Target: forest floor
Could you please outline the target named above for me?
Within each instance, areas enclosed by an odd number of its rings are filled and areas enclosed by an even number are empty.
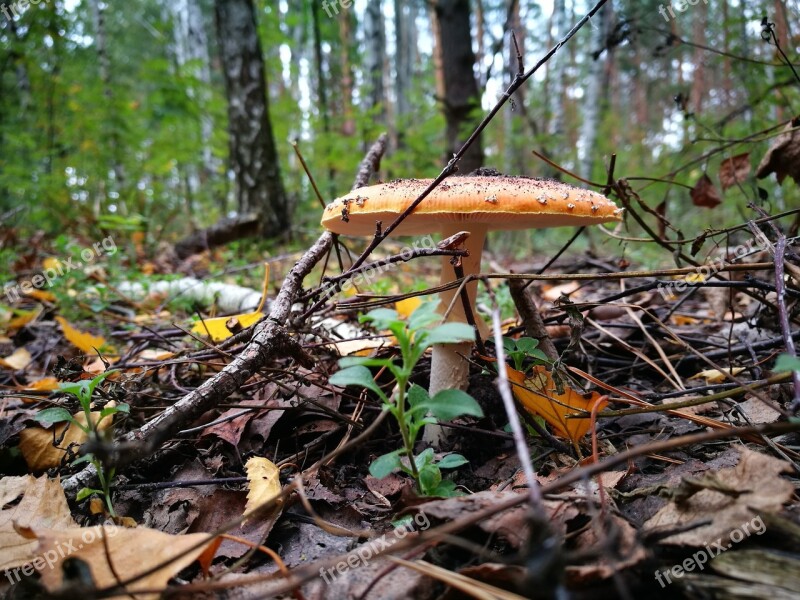
[[[401,458],[402,469],[377,469],[375,459],[403,448],[402,430],[374,388],[391,397],[396,382],[384,364],[401,360],[398,334],[356,318],[376,306],[395,308],[397,314],[381,313],[402,331],[412,320],[420,298],[392,303],[397,288],[413,289],[432,260],[417,260],[386,276],[394,281],[384,296],[353,294],[305,319],[247,326],[262,313],[186,324],[195,310],[206,317],[216,309],[196,299],[178,308],[155,290],[137,297],[108,285],[113,276],[99,264],[65,276],[48,289],[19,294],[0,309],[0,396],[0,558],[6,597],[154,597],[166,588],[176,597],[263,598],[635,598],[795,598],[800,588],[800,506],[796,492],[800,463],[794,360],[784,356],[788,336],[799,342],[800,270],[797,244],[778,248],[787,274],[776,281],[774,238],[765,246],[727,257],[708,272],[632,272],[636,265],[611,264],[590,254],[556,261],[522,295],[535,300],[558,359],[554,361],[529,336],[538,329],[518,317],[505,280],[491,279],[518,413],[537,482],[527,479],[498,384],[497,348],[490,339],[471,358],[469,393],[481,408],[446,424],[447,440],[433,453],[419,438],[414,449],[420,468],[443,461],[427,475],[448,481],[446,497],[425,497]],[[359,387],[330,381],[342,356],[366,358],[371,382]],[[60,250],[18,242],[20,278],[56,266],[42,259]],[[427,352],[413,366],[408,389],[426,389],[431,363]],[[181,269],[202,276],[205,264],[225,257],[215,250]],[[515,273],[537,273],[542,264],[508,264]],[[297,255],[271,267],[286,273]],[[105,477],[86,478],[88,463]]]

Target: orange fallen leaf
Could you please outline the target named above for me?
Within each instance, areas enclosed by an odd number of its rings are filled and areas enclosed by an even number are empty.
[[[555,435],[568,439],[575,443],[588,433],[590,426],[590,419],[567,419],[567,416],[581,411],[591,412],[596,403],[600,402],[599,411],[606,407],[607,403],[597,391],[586,394],[581,394],[565,386],[563,395],[559,393],[551,375],[543,366],[535,366],[530,377],[526,377],[524,373],[508,367],[508,377],[516,385],[512,386],[514,394],[522,405],[532,414],[542,417],[552,428]]]
[[[23,387],[24,390],[43,391],[53,391],[59,389],[59,384],[58,380],[54,377],[45,377],[37,381],[32,382]]]

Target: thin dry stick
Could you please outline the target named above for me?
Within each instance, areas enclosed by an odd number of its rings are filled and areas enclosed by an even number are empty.
[[[784,273],[784,262],[786,250],[786,237],[781,234],[778,239],[775,246],[775,276],[777,295],[776,301],[784,343],[787,353],[792,357],[796,356],[794,341],[792,337],[785,297],[786,291]],[[789,413],[794,414],[800,407],[800,371],[796,370],[791,372],[794,389],[794,398],[789,407]]]
[[[492,314],[493,332],[497,362],[498,379],[497,384],[509,422],[519,460],[528,485],[531,505],[540,515],[542,498],[540,489],[530,457],[530,452],[526,443],[523,429],[515,405],[508,377],[500,314],[499,308],[491,288],[487,285],[493,303]]]

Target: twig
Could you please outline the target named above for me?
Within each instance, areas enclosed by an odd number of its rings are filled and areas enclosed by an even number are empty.
[[[296,340],[290,337],[285,327],[289,319],[292,305],[301,289],[304,278],[323,257],[329,252],[333,242],[333,235],[326,230],[288,273],[272,306],[268,317],[255,326],[252,340],[238,356],[220,372],[146,424],[122,437],[121,444],[128,450],[119,456],[118,470],[131,463],[147,456],[182,428],[232,394],[275,356],[294,357],[299,363],[314,364]],[[388,137],[384,134],[376,142],[363,160],[354,184],[360,186],[368,180],[371,172],[378,168],[380,158],[385,150]],[[94,466],[88,466],[80,472],[64,480],[62,484],[66,495],[74,495],[82,487],[91,487],[97,476]]]
[[[787,353],[792,357],[796,356],[795,346],[791,331],[785,297],[786,295],[786,288],[784,278],[784,263],[786,248],[786,239],[785,235],[780,235],[775,246],[775,280],[777,295],[776,304],[777,304],[782,336]],[[800,407],[800,371],[796,370],[791,372],[794,389],[794,398],[789,407],[790,414],[794,414]]]

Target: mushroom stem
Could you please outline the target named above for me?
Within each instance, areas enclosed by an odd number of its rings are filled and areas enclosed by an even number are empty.
[[[472,342],[433,345],[429,391],[431,396],[444,389],[455,389],[466,390],[468,383],[469,362],[464,357],[470,355]],[[443,228],[442,233],[444,239],[461,231],[467,230],[471,233],[464,244],[469,255],[462,257],[462,266],[465,276],[480,273],[481,257],[488,227],[482,224],[456,222]],[[444,313],[452,303],[453,307],[446,321],[468,323],[461,299],[453,300],[458,292],[457,288],[440,293],[440,312]],[[439,448],[446,439],[446,431],[439,425],[427,425],[424,430],[423,439],[428,445]],[[441,284],[450,283],[456,279],[453,267],[450,263],[451,257],[442,256]],[[466,286],[470,306],[474,308],[477,291],[477,281],[471,281]],[[475,322],[481,325],[480,317],[476,317]]]

